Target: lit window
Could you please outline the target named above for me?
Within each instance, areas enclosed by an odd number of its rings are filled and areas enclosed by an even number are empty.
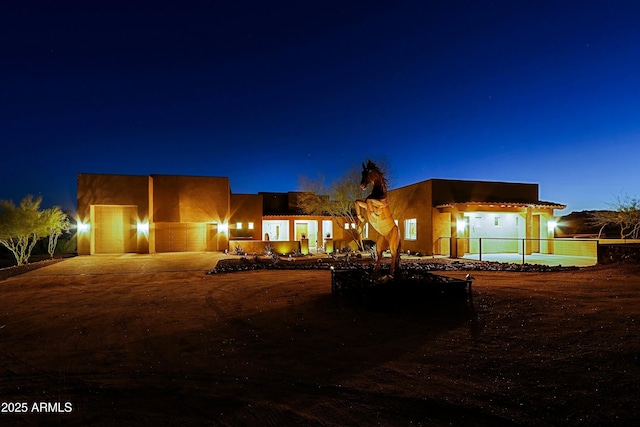
[[[413,218],[415,219],[406,219],[404,222],[404,234],[405,240],[416,240],[417,238],[417,219]]]
[[[249,230],[253,230],[254,228],[254,224],[253,222],[249,222],[248,224],[248,228]]]
[[[243,223],[241,222],[237,222],[236,225],[236,229],[241,230],[243,227]]]

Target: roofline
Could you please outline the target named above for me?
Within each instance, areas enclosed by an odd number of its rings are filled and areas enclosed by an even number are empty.
[[[543,208],[564,209],[568,206],[557,203],[541,201],[533,202],[509,202],[487,201],[483,202],[475,201],[468,201],[466,202],[458,202],[441,204],[434,207],[439,208],[455,207],[472,205],[481,206],[487,205],[490,207],[496,207],[509,208],[518,207]]]
[[[430,182],[448,182],[471,183],[480,183],[503,184],[530,185],[534,185],[539,187],[539,183],[531,182],[507,181],[478,180],[453,179],[441,178],[430,178],[428,179],[408,184],[398,187],[390,188],[389,191],[391,191],[413,186]]]

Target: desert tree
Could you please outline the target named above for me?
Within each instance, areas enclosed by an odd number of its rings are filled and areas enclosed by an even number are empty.
[[[299,180],[302,193],[298,198],[298,207],[307,214],[314,215],[327,215],[333,218],[336,222],[351,238],[357,245],[359,250],[365,250],[362,238],[366,223],[359,220],[356,213],[355,201],[366,198],[368,193],[360,188],[361,176],[361,170],[358,166],[354,166],[338,179],[333,181],[330,185],[326,185],[324,177],[320,177],[315,180],[310,180],[304,177]],[[377,162],[383,170],[388,170],[387,162],[383,159]]]
[[[42,212],[42,219],[47,229],[48,239],[48,252],[51,258],[53,258],[59,237],[70,230],[71,224],[68,215],[57,206],[52,207],[54,208],[47,209]]]
[[[614,201],[610,204],[611,210],[595,211],[590,214],[589,222],[593,225],[600,227],[600,234],[606,225],[612,225],[620,229],[620,239],[636,239],[640,238],[640,199],[626,195],[620,195],[615,197]]]
[[[28,195],[17,206],[10,200],[0,200],[0,243],[12,252],[16,260],[18,265],[26,264],[36,243],[39,238],[47,236],[49,231],[43,217],[43,213],[40,209],[41,199]]]

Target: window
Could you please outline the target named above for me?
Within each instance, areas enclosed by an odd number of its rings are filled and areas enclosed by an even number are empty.
[[[416,240],[417,238],[417,219],[413,218],[415,219],[408,219],[404,221],[404,236],[405,240]]]
[[[248,228],[249,230],[253,230],[254,228],[254,224],[253,222],[249,222],[248,224]]]

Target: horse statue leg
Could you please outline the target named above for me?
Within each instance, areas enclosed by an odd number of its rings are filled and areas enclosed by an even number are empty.
[[[392,257],[390,269],[390,275],[395,278],[395,273],[399,270],[400,266],[400,252],[401,242],[398,228],[394,227],[388,237],[388,239]]]
[[[361,200],[356,200],[355,203],[356,211],[356,215],[359,220],[363,222],[365,221],[365,218],[362,213],[363,210],[367,210],[367,203]]]
[[[384,236],[380,235],[379,236],[376,241],[376,261],[373,274],[374,277],[377,278],[378,272],[381,262],[383,256],[383,252],[385,248],[385,246],[386,240]]]

